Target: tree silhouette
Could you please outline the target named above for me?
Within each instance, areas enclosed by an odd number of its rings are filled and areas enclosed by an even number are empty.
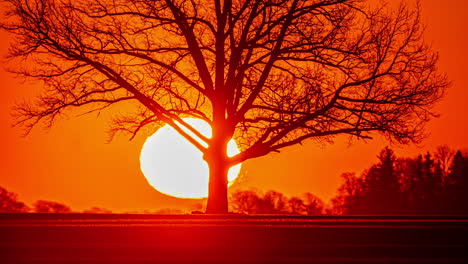
[[[401,188],[406,195],[406,199],[409,207],[413,209],[417,207],[418,200],[420,196],[417,189],[417,186],[420,181],[423,181],[423,174],[422,170],[423,164],[422,157],[423,156],[419,155],[415,158],[399,158],[396,167],[397,172],[399,175],[400,180]]]
[[[365,171],[360,178],[351,173],[342,174],[343,182],[338,191],[336,196],[332,201],[336,214],[420,214],[424,215],[445,214],[468,214],[468,196],[467,192],[468,186],[468,162],[460,151],[455,152],[451,151],[451,164],[445,177],[443,172],[445,167],[441,158],[445,159],[445,155],[440,156],[440,147],[435,151],[435,160],[429,151],[424,155],[419,155],[414,158],[397,158],[389,148],[385,148],[379,155],[380,162],[372,166],[369,170]]]
[[[446,146],[448,145],[438,146],[435,153],[435,157],[440,167],[440,169],[442,173],[442,177],[447,177],[450,171],[450,167],[454,157],[455,153],[455,151],[448,146]]]
[[[284,194],[271,190],[263,194],[250,190],[240,190],[231,194],[230,201],[231,210],[236,213],[249,214],[289,214],[312,215],[320,215],[324,214],[324,202],[314,195],[310,193],[304,193],[304,199],[297,197],[288,198]]]
[[[282,214],[287,213],[287,198],[283,194],[276,191],[271,190],[266,193],[265,193],[263,197],[260,201],[258,213],[265,214]]]
[[[297,197],[292,197],[287,200],[287,214],[310,215],[324,215],[324,205],[323,201],[316,196],[310,193],[304,193],[304,199]]]
[[[366,203],[364,206],[366,211],[376,214],[396,214],[400,212],[402,208],[403,194],[400,190],[400,181],[396,172],[395,173],[396,157],[393,151],[389,147],[385,147],[380,153],[378,157],[380,162],[369,170],[365,176],[364,183],[363,199]]]
[[[22,202],[18,201],[17,196],[17,194],[10,192],[5,189],[1,187],[0,188],[0,213],[19,213],[28,212],[29,208]]]
[[[71,213],[72,211],[69,207],[63,204],[57,202],[51,201],[39,200],[34,203],[33,208],[34,206],[34,212],[39,213]]]
[[[319,198],[313,194],[309,193],[304,193],[304,198],[305,214],[310,215],[320,215],[324,214],[325,205],[323,201]]]
[[[374,165],[362,175],[361,179],[357,179],[353,174],[344,174],[345,183],[339,190],[339,194],[335,202],[338,206],[344,207],[340,210],[350,214],[396,214],[401,213],[405,201],[403,192],[401,192],[400,180],[396,168],[396,157],[394,153],[390,148],[386,147],[378,154],[379,163]]]
[[[338,188],[336,197],[332,199],[333,208],[336,214],[356,214],[360,205],[360,199],[363,187],[362,178],[358,178],[354,173],[343,173],[341,176],[343,182],[341,186]]]
[[[261,199],[257,194],[257,193],[251,190],[246,190],[248,191],[238,191],[234,192],[231,196],[230,203],[231,210],[236,213],[249,214],[257,213],[258,211],[258,207],[260,203]]]
[[[203,153],[210,171],[207,213],[227,213],[227,171],[233,165],[280,150],[308,139],[328,140],[336,135],[345,134],[358,138],[371,138],[373,132],[379,132],[390,139],[405,143],[420,138],[423,124],[431,115],[430,108],[441,96],[448,83],[445,77],[436,71],[437,56],[424,43],[419,9],[402,5],[393,11],[383,6],[372,7],[355,0],[276,0],[272,1],[168,0],[163,1],[141,0],[85,0],[69,1],[47,0],[5,0],[6,19],[1,27],[16,35],[10,54],[11,58],[25,59],[36,64],[22,67],[18,71],[25,76],[44,81],[44,93],[33,103],[20,104],[16,107],[17,123],[29,130],[40,122],[48,126],[69,109],[79,107],[86,112],[100,111],[118,104],[123,111],[129,109],[127,114],[116,117],[112,132],[127,131],[133,136],[144,128],[154,130],[164,124],[170,125]],[[209,139],[184,121],[183,117],[199,118],[208,122],[214,131]],[[242,151],[233,157],[226,155],[227,142],[234,136]]]
[[[291,197],[288,201],[288,205],[291,214],[302,214],[304,211],[305,213],[305,205],[303,200],[297,197]]]
[[[450,167],[450,172],[446,181],[446,197],[448,201],[447,205],[453,213],[460,214],[468,214],[468,162],[467,158],[463,155],[461,151],[457,151],[454,156],[452,163]]]

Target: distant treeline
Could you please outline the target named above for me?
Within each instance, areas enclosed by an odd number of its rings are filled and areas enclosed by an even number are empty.
[[[420,155],[414,158],[397,158],[392,150],[388,147],[382,150],[378,156],[379,162],[368,169],[359,177],[352,173],[346,173],[342,174],[343,183],[338,190],[337,195],[332,201],[334,212],[338,214],[456,214],[468,214],[468,160],[461,151],[454,151],[446,146],[441,146],[433,153],[428,152],[424,155]]]
[[[68,206],[64,204],[57,202],[53,201],[39,200],[33,203],[32,207],[28,206],[24,203],[18,200],[17,194],[8,191],[4,188],[0,186],[0,213],[73,213],[72,209]],[[94,207],[87,210],[83,211],[83,213],[112,213],[111,211],[96,207]]]
[[[17,194],[8,191],[4,188],[0,187],[0,213],[74,213],[97,214],[112,214],[112,211],[104,208],[98,207],[94,207],[87,209],[83,211],[76,211],[71,209],[71,207],[61,203],[53,201],[39,200],[35,202],[30,206],[26,205],[25,203],[18,200]],[[136,211],[120,212],[126,214],[182,214],[187,212],[179,209],[167,208],[163,208],[165,209],[151,210]]]
[[[320,199],[311,194],[304,195],[304,199],[296,197],[289,198],[279,193],[271,191],[263,195],[253,191],[239,191],[232,194],[230,203],[232,212],[255,214],[305,214],[310,215],[325,214],[348,215],[409,215],[468,214],[468,159],[459,151],[455,151],[446,146],[441,146],[433,153],[428,152],[424,155],[419,155],[414,158],[397,158],[393,150],[387,147],[382,150],[378,156],[378,163],[373,165],[359,176],[354,173],[342,173],[342,184],[329,205],[325,205]]]
[[[468,215],[468,155],[464,155],[461,151],[455,151],[446,146],[436,148],[435,153],[428,153],[412,158],[398,158],[392,149],[385,147],[378,156],[378,162],[358,176],[354,173],[342,173],[343,181],[331,203],[327,205],[315,195],[307,193],[299,197],[288,197],[281,193],[274,191],[263,193],[251,190],[236,191],[231,194],[229,203],[231,212],[246,214],[290,214],[313,215],[331,214],[344,215],[363,215],[367,214],[378,215],[434,215],[439,214]],[[17,199],[17,195],[0,187],[0,212],[73,213],[69,206],[56,202],[40,200],[35,202],[31,208]],[[156,211],[145,211],[139,213],[185,213],[179,209],[164,209]],[[110,210],[94,207],[82,213],[112,213]]]
[[[5,213],[5,212],[12,213],[24,213],[28,212],[45,213],[70,213],[71,211],[70,207],[60,203],[51,201],[39,200],[34,203],[32,209],[24,203],[19,201],[16,194],[8,191],[0,186],[0,212]]]
[[[303,194],[303,197],[287,197],[283,194],[275,191],[269,191],[264,194],[252,190],[244,191],[237,191],[231,194],[229,203],[231,212],[247,214],[292,214],[315,215],[321,215],[329,212],[325,207],[325,203],[316,196],[310,193]]]

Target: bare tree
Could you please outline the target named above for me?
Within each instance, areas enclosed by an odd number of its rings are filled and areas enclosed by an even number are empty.
[[[431,116],[430,108],[441,96],[448,83],[445,76],[436,71],[437,56],[424,43],[419,8],[402,5],[395,10],[381,5],[372,7],[361,0],[167,0],[163,1],[141,0],[3,0],[7,16],[1,26],[16,36],[9,56],[34,62],[34,66],[20,67],[21,74],[44,81],[44,93],[35,103],[19,104],[16,109],[17,121],[28,131],[41,121],[48,126],[68,109],[78,107],[87,112],[98,111],[119,104],[129,115],[116,117],[112,132],[127,131],[133,136],[144,128],[153,130],[164,124],[170,125],[202,152],[210,170],[209,193],[207,213],[227,213],[227,171],[231,166],[307,140],[329,140],[335,135],[346,134],[356,138],[370,138],[376,131],[397,142],[416,141],[421,138],[423,125]],[[214,131],[208,139],[184,121],[184,117],[200,118],[208,122]],[[234,136],[242,151],[231,158],[226,155],[226,144]]]
[[[452,149],[447,145],[442,145],[444,146],[439,146],[437,147],[434,155],[442,173],[443,180],[444,179],[446,179],[450,172],[450,167],[454,158],[456,151]]]

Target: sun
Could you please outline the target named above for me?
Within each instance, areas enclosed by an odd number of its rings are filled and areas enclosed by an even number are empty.
[[[158,130],[146,140],[142,148],[140,156],[140,167],[149,184],[162,193],[172,196],[182,198],[203,198],[208,196],[208,186],[209,172],[207,163],[203,160],[201,152],[171,127],[167,125]],[[199,131],[206,137],[211,137],[211,126],[203,120],[194,118],[184,118],[183,120]],[[238,175],[240,171],[241,165],[232,166],[228,173],[228,184],[231,185]],[[240,152],[235,140],[230,140],[228,144],[228,156],[232,156]]]

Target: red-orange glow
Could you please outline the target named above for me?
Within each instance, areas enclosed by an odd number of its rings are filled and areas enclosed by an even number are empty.
[[[47,132],[38,127],[26,138],[20,137],[21,131],[12,127],[11,108],[17,100],[30,99],[42,88],[41,83],[24,82],[2,68],[0,70],[1,89],[0,104],[0,127],[2,143],[0,158],[0,186],[19,194],[19,199],[29,204],[40,199],[59,201],[79,211],[98,206],[119,212],[171,208],[183,208],[189,210],[199,210],[200,201],[173,198],[160,193],[149,185],[141,171],[139,163],[140,151],[148,135],[141,134],[131,141],[125,136],[118,136],[108,145],[107,124],[113,113],[107,112],[76,117],[74,113],[57,122],[56,126]],[[248,161],[243,165],[238,179],[231,189],[277,190],[287,195],[299,195],[305,192],[312,192],[326,201],[334,195],[340,183],[340,174],[349,171],[359,173],[376,161],[376,154],[389,143],[378,137],[367,142],[348,141],[346,137],[338,137],[332,145],[325,143],[321,145],[311,142],[288,148],[278,154],[274,154]],[[439,67],[441,72],[446,72],[453,83],[443,100],[437,106],[435,111],[441,114],[440,118],[434,119],[427,125],[428,137],[420,146],[394,146],[397,155],[412,155],[429,150],[434,150],[436,146],[446,144],[457,149],[468,149],[468,115],[466,109],[468,98],[468,78],[465,65],[468,60],[468,36],[466,32],[468,21],[465,14],[468,4],[466,0],[455,0],[444,3],[434,0],[422,0],[423,21],[427,26],[425,39],[440,56]],[[10,40],[5,32],[0,32],[0,54],[5,55]]]

